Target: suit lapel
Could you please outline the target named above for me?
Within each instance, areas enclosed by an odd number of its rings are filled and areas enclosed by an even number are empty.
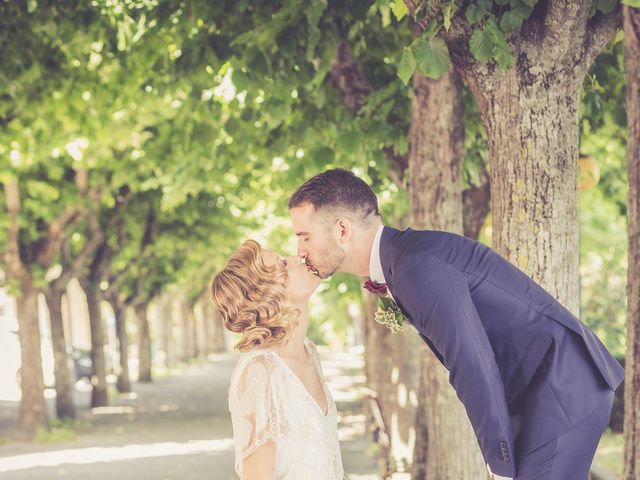
[[[379,250],[380,259],[385,281],[394,298],[398,298],[394,294],[393,286],[392,263],[391,255],[394,250],[392,247],[392,243],[394,238],[401,233],[399,230],[388,226],[384,226],[381,236]]]

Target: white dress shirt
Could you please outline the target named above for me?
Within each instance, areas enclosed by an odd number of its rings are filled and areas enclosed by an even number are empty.
[[[375,235],[370,255],[369,278],[376,283],[387,283],[385,278],[380,259],[380,244],[381,236],[384,226],[385,225],[380,225]],[[390,297],[395,303],[395,301],[389,289],[387,290]]]

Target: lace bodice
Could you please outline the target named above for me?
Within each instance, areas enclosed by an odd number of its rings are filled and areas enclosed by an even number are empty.
[[[335,403],[324,380],[318,353],[312,341],[305,338],[305,344],[319,374],[328,405],[326,417],[316,401],[296,375],[278,354],[269,349],[259,349],[242,353],[231,377],[228,400],[233,429],[235,448],[235,470],[242,479],[242,461],[267,441],[274,441],[276,445],[276,460],[274,480],[342,480],[344,475],[337,432],[337,412]]]

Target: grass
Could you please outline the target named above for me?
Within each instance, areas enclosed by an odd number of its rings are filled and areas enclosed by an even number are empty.
[[[90,427],[89,423],[85,421],[77,419],[57,419],[57,418],[50,421],[50,430],[44,429],[38,429],[34,441],[37,443],[61,443],[75,440],[77,431]]]
[[[623,473],[623,458],[624,452],[623,437],[622,433],[613,433],[610,428],[607,428],[601,439],[593,462],[608,470],[619,478],[621,478]]]

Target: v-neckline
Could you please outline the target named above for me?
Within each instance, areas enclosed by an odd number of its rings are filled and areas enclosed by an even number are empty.
[[[270,348],[268,350],[270,351],[277,357],[296,380],[300,386],[305,392],[325,419],[328,417],[330,407],[329,400],[325,386],[319,373],[318,368],[312,354],[307,346],[307,341],[305,338],[304,342],[305,348],[314,365],[314,369],[319,380],[324,394],[326,406],[327,406],[326,413],[323,412],[322,408],[298,376],[293,370],[279,354]]]

